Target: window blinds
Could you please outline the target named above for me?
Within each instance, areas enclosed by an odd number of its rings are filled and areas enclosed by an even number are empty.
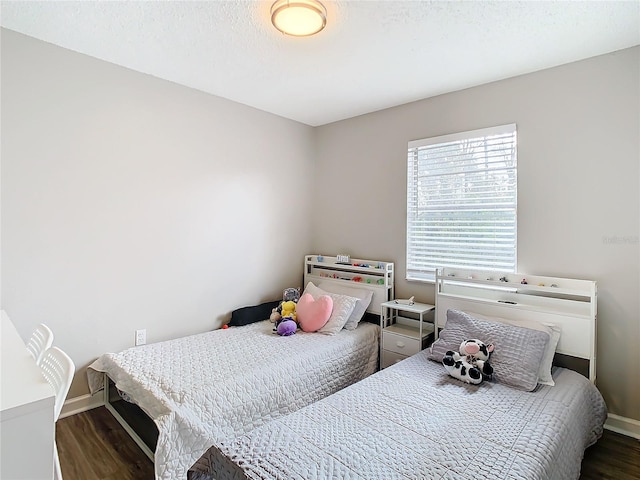
[[[408,142],[407,207],[407,280],[433,280],[436,268],[447,267],[513,272],[516,268],[517,157],[516,152],[516,124],[502,126]]]

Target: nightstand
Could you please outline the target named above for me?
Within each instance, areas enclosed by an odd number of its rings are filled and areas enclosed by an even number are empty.
[[[381,330],[380,355],[380,368],[385,368],[406,358],[420,351],[426,347],[434,331],[434,325],[430,322],[425,322],[424,315],[435,309],[434,305],[419,303],[408,305],[391,300],[381,304],[380,324]],[[402,316],[403,313],[409,313],[412,317]]]

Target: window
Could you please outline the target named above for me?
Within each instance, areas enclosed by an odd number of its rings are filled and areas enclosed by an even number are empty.
[[[517,157],[516,152],[516,124],[502,126],[413,141],[408,143],[407,212],[407,280],[434,280],[436,268],[446,267],[511,272],[516,270]]]

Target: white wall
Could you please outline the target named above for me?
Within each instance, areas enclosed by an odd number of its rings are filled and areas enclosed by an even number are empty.
[[[405,281],[406,171],[406,148],[411,140],[515,122],[518,128],[518,271],[533,274],[591,279],[598,281],[598,384],[612,413],[640,420],[640,221],[640,46],[591,59],[385,110],[318,128],[318,164],[312,228],[314,251],[326,254],[345,252],[361,258],[382,259],[396,262],[396,293],[400,298],[415,295],[423,301],[434,302],[434,286]]]
[[[25,339],[41,320],[49,324],[56,336],[55,343],[68,352],[79,368],[69,397],[87,393],[85,367],[100,354],[133,346],[134,329],[146,328],[149,342],[216,328],[234,307],[280,298],[284,287],[302,285],[303,256],[309,252],[308,218],[314,147],[312,128],[251,108],[84,56],[7,30],[2,30],[2,204],[2,304]]]

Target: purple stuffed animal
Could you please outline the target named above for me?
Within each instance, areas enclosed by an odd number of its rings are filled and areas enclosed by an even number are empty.
[[[297,324],[294,320],[290,319],[285,319],[280,321],[277,327],[277,331],[278,335],[285,336],[289,336],[295,334],[297,328]]]

